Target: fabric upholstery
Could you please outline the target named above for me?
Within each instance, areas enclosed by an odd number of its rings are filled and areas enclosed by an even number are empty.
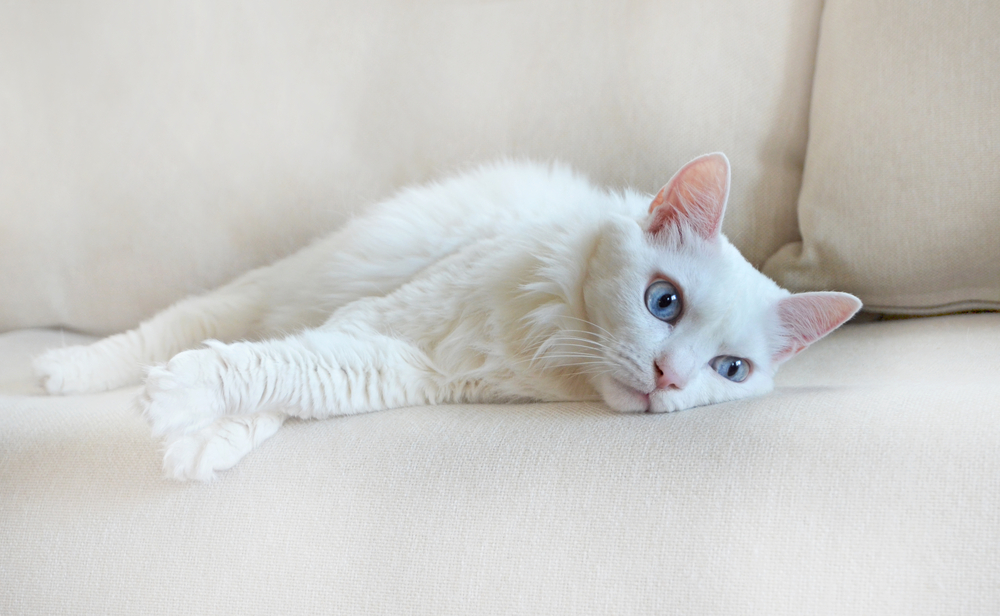
[[[764,271],[784,286],[797,290],[835,289],[856,293],[871,312],[926,314],[982,308],[1000,309],[1000,42],[1000,3],[990,1],[946,2],[899,0],[830,0],[825,4],[810,120],[810,137],[798,212],[802,241],[789,244],[768,261]]]
[[[425,407],[289,425],[212,485],[181,484],[159,478],[159,453],[143,422],[128,409],[132,389],[97,395],[56,398],[37,396],[26,370],[27,356],[64,341],[57,332],[23,331],[0,335],[0,516],[0,614],[404,614],[866,614],[995,614],[1000,612],[1000,478],[997,359],[1000,354],[1000,313],[849,325],[792,360],[779,375],[778,390],[766,397],[663,415],[618,415],[597,404]]]
[[[60,4],[20,0],[0,4],[0,289],[0,331],[56,324],[94,333],[122,331],[183,296],[215,287],[252,267],[285,255],[402,185],[427,180],[467,165],[504,156],[566,160],[603,184],[656,192],[683,163],[704,152],[723,150],[733,162],[732,199],[724,230],[756,265],[797,236],[794,211],[805,150],[809,92],[821,0],[772,0],[764,11],[758,1],[646,0],[626,3],[615,0],[400,1],[380,0],[134,3],[121,0]]]

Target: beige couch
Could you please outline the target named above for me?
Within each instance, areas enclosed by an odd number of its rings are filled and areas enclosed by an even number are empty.
[[[381,0],[135,3],[115,0],[57,4],[16,0],[0,5],[0,496],[0,614],[479,614],[999,614],[1000,596],[1000,313],[1000,242],[1000,4],[990,0],[957,3],[899,0],[396,1]],[[292,251],[402,185],[500,155],[566,160],[604,183],[655,191],[686,159],[718,149],[733,160],[733,185],[725,232],[753,263],[790,289],[843,289],[860,295],[870,311],[787,364],[769,396],[666,415],[625,417],[597,404],[423,407],[317,422],[293,422],[213,484],[182,484],[161,478],[158,445],[128,405],[137,388],[86,396],[44,397],[30,370],[30,357],[50,348],[126,329],[172,302]],[[884,318],[962,312],[949,317]]]

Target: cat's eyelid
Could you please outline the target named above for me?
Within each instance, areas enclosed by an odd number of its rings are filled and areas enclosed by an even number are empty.
[[[656,272],[647,279],[646,287],[658,281],[664,281],[669,283],[675,287],[679,292],[683,293],[682,285],[681,285],[672,277],[664,274],[660,272]]]

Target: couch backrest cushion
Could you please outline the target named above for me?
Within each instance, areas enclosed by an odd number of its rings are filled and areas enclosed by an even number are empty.
[[[0,330],[31,326],[62,325],[98,334],[125,329],[183,296],[211,288],[254,266],[279,258],[342,222],[349,214],[400,187],[475,162],[506,155],[564,159],[603,183],[654,192],[686,161],[706,151],[725,150],[733,162],[732,196],[725,231],[757,265],[797,235],[794,210],[805,149],[809,91],[821,1],[771,0],[764,9],[758,0],[442,1],[302,0],[142,3],[113,0],[55,5],[24,0],[0,5]]]
[[[789,244],[766,263],[765,271],[783,285],[797,290],[836,289],[858,294],[870,311],[911,314],[926,314],[981,308],[1000,308],[1000,3],[995,1],[943,2],[928,0],[827,0],[823,17],[810,122],[810,136],[799,209],[802,241]]]

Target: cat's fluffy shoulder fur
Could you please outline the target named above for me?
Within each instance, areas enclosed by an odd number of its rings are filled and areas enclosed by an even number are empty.
[[[406,406],[454,402],[602,400],[619,411],[669,411],[769,392],[778,365],[852,316],[861,304],[852,296],[836,293],[788,294],[750,266],[720,232],[729,186],[729,163],[722,154],[710,154],[686,164],[656,196],[600,190],[564,166],[505,162],[485,166],[441,182],[404,190],[330,236],[277,263],[250,272],[215,292],[181,301],[132,330],[86,346],[52,350],[34,364],[50,393],[102,391],[147,379],[137,402],[156,434],[166,437],[165,469],[170,477],[205,480],[236,462],[280,427],[286,417],[316,418]]]

